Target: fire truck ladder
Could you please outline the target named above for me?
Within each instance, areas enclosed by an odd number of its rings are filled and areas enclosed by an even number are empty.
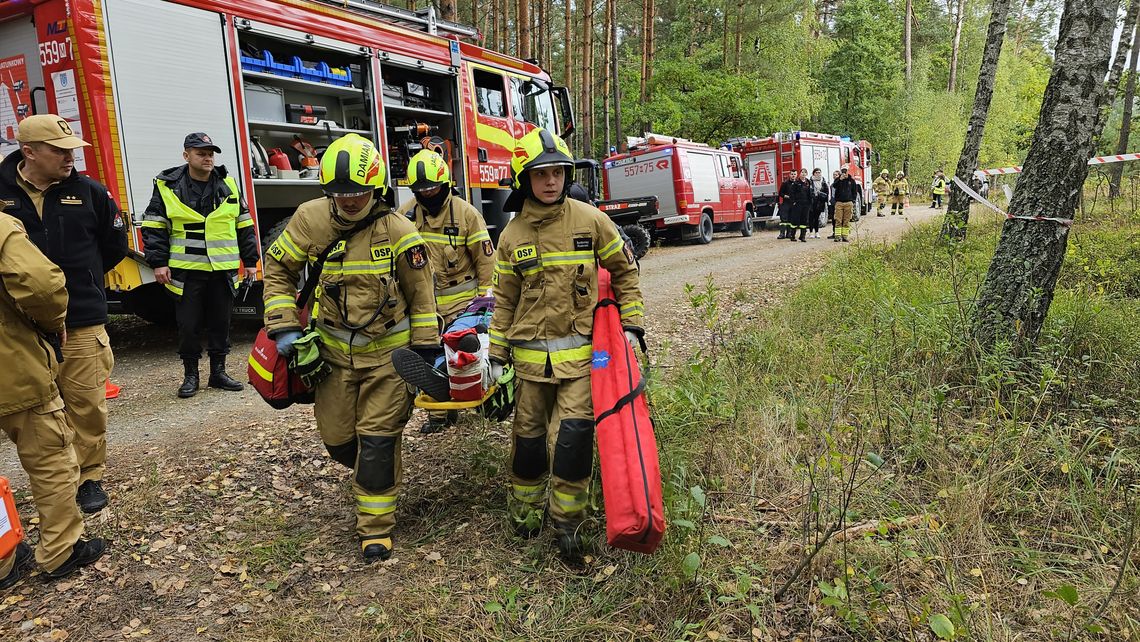
[[[390,21],[435,35],[450,34],[475,39],[480,34],[476,28],[453,22],[442,20],[437,17],[435,7],[430,4],[425,9],[415,10],[404,9],[372,0],[313,0],[319,3],[337,7],[373,17],[378,16]]]

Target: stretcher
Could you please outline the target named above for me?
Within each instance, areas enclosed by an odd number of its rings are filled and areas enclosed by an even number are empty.
[[[483,396],[479,399],[473,400],[460,400],[438,401],[421,391],[415,398],[414,403],[417,408],[421,408],[430,411],[453,411],[473,409],[480,407],[491,397],[497,392],[497,385],[492,385],[487,390]]]

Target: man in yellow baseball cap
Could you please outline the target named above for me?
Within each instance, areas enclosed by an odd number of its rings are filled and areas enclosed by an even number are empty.
[[[127,255],[128,246],[124,219],[106,187],[75,170],[75,150],[89,145],[75,134],[68,122],[58,115],[42,114],[22,119],[16,132],[19,148],[0,162],[0,200],[4,212],[19,219],[32,243],[65,273],[68,298],[65,338],[57,381],[69,423],[75,432],[74,449],[81,470],[75,499],[83,512],[93,513],[103,508],[109,500],[102,487],[106,455],[107,410],[104,387],[115,362],[105,326],[108,316],[103,276]]]

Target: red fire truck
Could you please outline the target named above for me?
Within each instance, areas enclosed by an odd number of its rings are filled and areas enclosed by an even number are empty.
[[[744,176],[740,154],[683,139],[651,134],[631,145],[630,152],[609,157],[603,162],[606,199],[644,198],[646,194],[657,196],[658,208],[656,216],[641,220],[654,237],[697,241],[702,244],[712,242],[714,231],[731,230],[750,236],[753,230],[753,205],[748,183]]]
[[[473,28],[436,19],[434,9],[410,11],[365,0],[0,0],[0,136],[13,139],[18,121],[30,113],[57,113],[93,146],[76,152],[76,169],[106,184],[129,218],[140,219],[151,196],[153,176],[181,162],[182,137],[195,130],[208,133],[223,151],[218,160],[239,178],[265,247],[280,231],[297,205],[321,194],[313,165],[329,142],[351,131],[374,139],[384,151],[399,201],[412,197],[404,179],[407,158],[423,147],[435,148],[449,158],[456,187],[483,213],[494,235],[509,217],[501,208],[509,190],[499,185],[508,175],[515,140],[538,125],[567,136],[574,130],[569,97],[539,66],[468,43],[479,36]],[[139,228],[131,225],[131,243],[136,252],[108,275],[107,286],[112,309],[154,318],[169,315],[170,305],[137,251],[142,249]],[[252,288],[234,311],[249,316],[260,315],[260,288]]]
[[[833,171],[847,167],[850,174],[862,188],[862,195],[858,196],[855,209],[856,219],[863,214],[868,204],[862,199],[869,198],[873,203],[874,195],[871,185],[874,178],[871,167],[873,151],[870,143],[865,140],[855,142],[845,137],[819,133],[797,131],[775,134],[766,138],[736,139],[728,142],[725,146],[740,152],[743,157],[758,222],[779,221],[777,197],[780,184],[789,176],[805,168],[810,175],[815,168],[821,168],[826,180],[831,183]]]

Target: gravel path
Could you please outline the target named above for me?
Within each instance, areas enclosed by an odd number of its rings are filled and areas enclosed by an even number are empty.
[[[161,448],[165,442],[186,443],[222,428],[236,431],[257,422],[272,422],[283,414],[270,408],[249,387],[239,394],[206,388],[190,400],[179,400],[175,395],[183,370],[175,352],[176,334],[173,328],[154,326],[134,317],[115,318],[109,327],[117,361],[112,380],[123,388],[119,398],[109,402],[111,421],[109,432],[110,467],[113,471],[116,452],[129,447]],[[712,244],[654,247],[641,262],[641,284],[648,314],[647,331],[651,346],[689,344],[684,338],[693,330],[693,315],[684,291],[686,283],[702,287],[707,275],[713,274],[716,286],[726,292],[742,286],[764,301],[774,300],[784,285],[791,285],[823,264],[828,254],[848,246],[823,239],[800,242],[777,241],[775,230],[764,230],[747,239],[736,234],[718,234]],[[854,224],[854,242],[889,242],[917,223],[932,219],[937,213],[924,207],[912,207],[904,217],[869,218]],[[257,330],[253,323],[236,324],[232,334],[233,347],[228,371],[239,380],[245,377],[245,359]],[[0,472],[21,488],[26,482],[17,460],[14,446],[5,440],[0,449]],[[312,413],[308,407],[293,407],[284,413]],[[204,384],[209,367],[204,357],[201,366]]]

